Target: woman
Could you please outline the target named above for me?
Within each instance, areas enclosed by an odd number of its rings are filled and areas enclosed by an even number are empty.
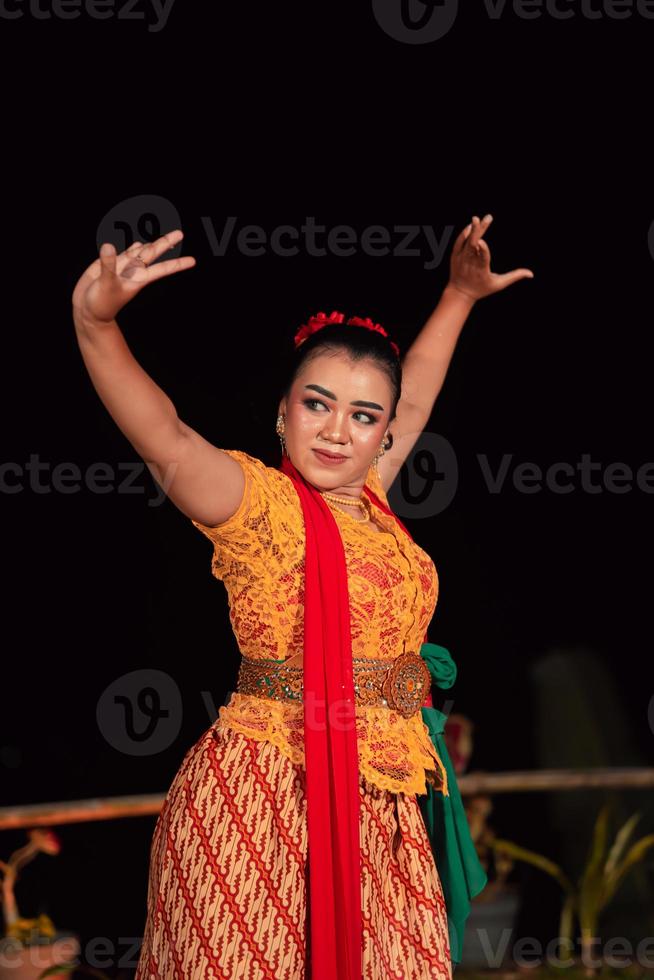
[[[417,797],[431,788],[447,795],[447,771],[421,719],[420,706],[429,703],[429,673],[418,653],[436,604],[438,579],[432,560],[414,542],[389,507],[386,492],[428,420],[463,323],[476,300],[532,273],[522,268],[501,276],[491,273],[489,251],[482,237],[492,218],[474,219],[457,237],[450,260],[450,280],[436,309],[400,364],[399,349],[380,325],[336,312],[314,316],[295,334],[295,362],[280,399],[276,429],[282,444],[282,466],[273,469],[244,451],[216,449],[179,419],[172,403],[132,358],[114,318],[119,309],[147,283],[195,264],[191,257],[150,264],[182,238],[178,230],[146,246],[136,242],[119,256],[108,243],[79,280],[73,295],[74,320],[83,359],[102,402],[173,502],[213,544],[212,572],[227,588],[231,621],[242,657],[237,690],[214,722],[187,753],[168,792],[152,838],[145,933],[135,980],[196,977],[317,978],[323,979],[452,977],[452,964],[445,897]]]

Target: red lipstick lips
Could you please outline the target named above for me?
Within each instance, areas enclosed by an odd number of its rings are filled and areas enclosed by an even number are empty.
[[[349,458],[341,454],[332,453],[314,448],[312,450],[321,461],[330,464],[338,464]]]

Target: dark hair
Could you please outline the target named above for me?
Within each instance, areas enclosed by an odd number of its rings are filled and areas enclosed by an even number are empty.
[[[288,397],[292,385],[303,367],[320,354],[326,351],[344,351],[355,361],[367,358],[373,360],[386,375],[391,385],[392,391],[391,411],[389,421],[394,419],[401,392],[402,371],[400,359],[392,348],[390,339],[377,331],[358,326],[341,323],[331,323],[314,332],[295,349],[287,375],[287,381],[282,390],[283,397]]]

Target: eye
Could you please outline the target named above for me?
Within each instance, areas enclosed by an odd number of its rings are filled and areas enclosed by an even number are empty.
[[[314,405],[321,405],[325,408],[324,403],[317,399],[304,399],[303,404],[312,410],[315,411]],[[362,411],[360,411],[353,414],[363,416],[367,420],[364,424],[375,424],[377,420],[374,416]]]

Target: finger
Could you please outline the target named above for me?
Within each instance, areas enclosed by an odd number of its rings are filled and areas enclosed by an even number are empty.
[[[493,216],[487,213],[481,221],[479,227],[479,235],[478,242],[485,244],[482,240],[484,235],[488,229],[490,225],[493,220]]]
[[[117,257],[117,270],[118,274],[122,274],[125,268],[131,264],[137,264],[135,259],[139,258],[139,252],[143,247],[143,243],[139,241],[136,241],[129,246],[126,250]],[[143,266],[143,262],[138,262],[139,266]]]
[[[151,280],[148,273],[160,255],[176,245],[183,236],[182,231],[178,229],[161,237],[152,243],[148,243],[140,248],[137,255],[133,254],[127,259],[121,273],[125,279],[134,279],[142,285]]]
[[[471,258],[476,261],[481,261],[490,264],[490,251],[488,245],[483,239],[479,239],[475,246],[471,246]]]
[[[106,242],[100,246],[101,278],[109,278],[115,274],[116,266],[116,250],[112,243]]]
[[[183,237],[183,233],[180,229],[176,229],[162,236],[154,242],[145,244],[142,248],[140,254],[144,261],[148,265],[156,261],[163,253],[176,245]]]
[[[131,242],[133,243],[116,257],[116,270],[121,276],[123,271],[128,265],[134,264],[138,256],[139,249],[143,248],[143,242]]]
[[[524,268],[519,268],[503,274],[499,274],[495,275],[495,281],[497,290],[503,289],[521,279],[527,278],[534,279],[534,274],[530,269]]]
[[[138,249],[142,247],[143,243],[139,241],[135,241],[129,246],[121,253],[120,252],[119,258],[126,255],[129,255],[134,252],[138,251]]]
[[[195,266],[197,260],[192,256],[184,256],[158,263],[148,268],[148,282],[158,279]]]
[[[453,253],[458,254],[462,249],[470,233],[472,226],[471,222],[463,229],[457,237],[453,246]]]
[[[469,246],[474,250],[476,248],[480,234],[480,221],[479,216],[473,215],[472,220],[472,229],[468,241]]]
[[[469,240],[470,246],[475,249],[483,235],[486,231],[493,219],[491,214],[487,214],[481,221],[477,216],[473,216],[472,223],[472,229]]]

